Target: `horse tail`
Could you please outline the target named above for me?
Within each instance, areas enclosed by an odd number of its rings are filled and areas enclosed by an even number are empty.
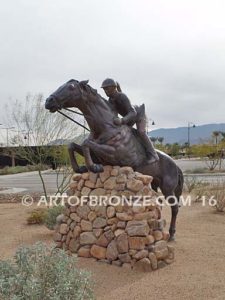
[[[177,165],[178,173],[178,182],[177,186],[175,190],[175,195],[177,198],[179,203],[179,199],[181,195],[183,190],[184,178],[183,173],[179,167]]]
[[[117,81],[116,84],[116,85],[118,92],[122,92],[122,90],[120,85]]]

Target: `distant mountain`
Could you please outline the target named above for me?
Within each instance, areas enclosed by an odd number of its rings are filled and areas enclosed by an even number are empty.
[[[169,143],[176,143],[183,144],[187,142],[188,140],[188,127],[179,127],[177,128],[164,128],[153,130],[148,134],[152,137],[163,137],[164,139],[163,144]],[[194,144],[203,143],[208,141],[212,139],[212,132],[215,131],[224,131],[225,133],[225,123],[220,123],[222,124],[211,124],[199,125],[199,127],[196,123],[196,127],[190,127],[190,144]]]

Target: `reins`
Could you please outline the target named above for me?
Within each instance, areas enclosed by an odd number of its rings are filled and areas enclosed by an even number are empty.
[[[77,121],[73,119],[59,110],[57,110],[57,112],[64,116],[75,123],[83,128],[88,131],[90,131],[90,129],[86,127]],[[83,114],[69,109],[67,108],[64,109],[71,112],[72,112],[76,114],[84,116],[83,115]]]

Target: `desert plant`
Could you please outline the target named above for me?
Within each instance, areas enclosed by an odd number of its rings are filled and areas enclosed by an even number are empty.
[[[184,181],[187,192],[190,193],[195,189],[199,187],[202,183],[197,177],[198,176],[185,176]]]
[[[56,219],[58,215],[62,214],[65,208],[65,207],[61,205],[56,205],[58,206],[55,206],[48,208],[45,214],[44,219],[44,223],[48,229],[53,230],[55,229],[56,223]]]
[[[213,184],[212,184],[210,189],[207,192],[207,196],[216,200],[216,203],[214,207],[216,208],[216,211],[220,212],[224,212],[225,210],[225,183],[218,182]]]
[[[37,243],[32,246],[23,246],[18,249],[14,257],[14,260],[8,261],[0,261],[0,298],[6,300],[41,300],[60,300],[93,299],[92,284],[90,278],[90,273],[76,268],[76,258],[67,255],[63,250],[55,249],[48,247],[42,243]]]
[[[34,224],[43,224],[45,219],[46,211],[47,210],[42,208],[39,208],[35,209],[30,212],[29,211],[29,216],[27,218],[27,222],[29,225]]]

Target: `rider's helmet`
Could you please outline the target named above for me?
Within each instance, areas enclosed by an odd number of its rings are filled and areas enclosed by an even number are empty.
[[[116,81],[112,80],[114,79],[109,78],[105,79],[102,83],[101,88],[109,87],[112,86],[117,87],[117,85]]]

